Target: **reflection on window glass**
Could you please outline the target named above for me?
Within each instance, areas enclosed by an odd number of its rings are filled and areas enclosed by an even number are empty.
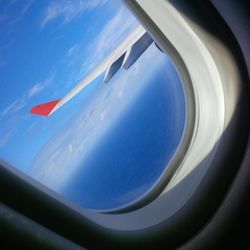
[[[6,162],[53,190],[82,207],[105,210],[119,207],[135,201],[147,193],[157,182],[176,151],[182,137],[186,118],[184,93],[182,84],[174,66],[168,57],[160,51],[153,41],[128,10],[120,1],[111,0],[37,1],[29,0],[25,1],[0,1],[0,83],[0,157],[2,162]],[[86,87],[75,93],[78,83],[97,70],[97,75]],[[48,106],[37,106],[57,99],[57,110],[49,115]],[[47,116],[31,114],[32,106],[42,112],[47,112]]]

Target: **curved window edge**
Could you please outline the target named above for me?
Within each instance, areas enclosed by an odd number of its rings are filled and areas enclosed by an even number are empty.
[[[229,43],[233,43],[233,37],[228,43],[218,34],[218,30],[214,31],[217,37],[210,36],[203,27],[198,26],[187,18],[187,13],[181,13],[181,4],[172,5],[164,1],[159,0],[149,3],[155,6],[148,8],[146,1],[126,1],[163,49],[169,53],[169,36],[159,31],[161,24],[155,24],[154,20],[156,8],[158,15],[167,8],[160,8],[161,4],[165,4],[181,18],[181,22],[188,24],[191,31],[198,35],[199,40],[207,49],[215,64],[222,82],[223,97],[222,118],[220,125],[224,124],[214,143],[209,159],[205,159],[199,165],[201,172],[197,171],[192,175],[188,174],[191,179],[186,182],[173,182],[172,186],[165,189],[160,196],[153,200],[149,205],[128,213],[116,214],[103,214],[76,208],[71,204],[60,199],[42,187],[33,191],[30,187],[38,185],[25,177],[6,168],[1,168],[2,189],[8,189],[26,196],[23,203],[19,207],[19,211],[24,212],[30,217],[70,238],[65,230],[57,226],[67,222],[76,230],[81,230],[82,239],[73,237],[74,241],[89,242],[94,238],[86,239],[90,232],[95,234],[95,237],[103,240],[104,244],[122,244],[128,240],[127,245],[135,242],[133,232],[142,240],[150,232],[157,240],[156,232],[159,232],[159,228],[164,229],[164,235],[170,236],[177,232],[178,228],[192,221],[194,217],[199,218],[204,217],[187,234],[189,235],[196,231],[217,206],[221,198],[230,184],[241,158],[242,154],[232,156],[235,142],[239,136],[243,138],[237,147],[245,148],[248,136],[249,116],[242,122],[242,117],[245,117],[244,108],[247,102],[242,83],[245,77],[244,73],[240,72],[235,62],[240,63],[240,59],[235,59],[235,55],[227,47]],[[212,211],[203,211],[204,204],[208,204],[207,194],[215,194],[216,186],[210,190],[211,185],[218,183],[225,173],[227,162],[235,165],[229,173],[222,193],[214,196],[214,203]],[[46,211],[50,215],[58,213],[54,218],[65,218],[53,226],[45,215],[38,219],[47,207],[52,207]],[[28,206],[29,198],[37,201],[35,207],[39,209],[32,214]],[[179,204],[177,209],[171,209],[168,213],[165,207],[168,201],[175,202]],[[198,132],[199,120],[196,115],[194,132],[192,134],[192,146]],[[14,192],[12,197],[3,196],[3,201],[13,206],[13,200],[16,196]],[[195,111],[200,113],[197,94],[194,89],[195,97]],[[186,190],[185,202],[180,205],[178,190],[183,196]],[[222,55],[229,60],[229,65],[224,65],[220,60]],[[188,191],[184,188],[190,186],[195,179],[197,183]],[[189,74],[186,76],[189,82],[190,69],[185,61]],[[230,31],[222,24],[220,28],[225,28],[228,35]],[[177,181],[181,168],[174,177]],[[187,153],[191,145],[186,146]],[[184,239],[188,235],[179,235]],[[224,42],[225,46],[221,43],[220,38]],[[172,53],[173,58],[178,55]],[[151,236],[149,241],[155,238]],[[8,180],[3,177],[9,176]],[[203,18],[200,13],[199,18]],[[214,29],[210,25],[209,29]],[[143,243],[147,245],[147,240]]]

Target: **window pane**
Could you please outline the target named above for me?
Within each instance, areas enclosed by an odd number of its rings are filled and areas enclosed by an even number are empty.
[[[105,210],[120,207],[135,201],[144,195],[156,185],[177,149],[182,137],[185,125],[186,115],[185,93],[179,75],[169,57],[162,53],[148,35],[141,39],[123,54],[110,63],[107,72],[103,71],[85,88],[50,116],[39,116],[30,113],[31,108],[39,104],[61,99],[69,92],[86,76],[111,54],[115,59],[114,49],[125,41],[140,25],[132,15],[120,1],[77,1],[0,1],[0,83],[0,94],[1,98],[0,109],[0,158],[61,195],[83,207]],[[140,40],[145,42],[140,45]]]

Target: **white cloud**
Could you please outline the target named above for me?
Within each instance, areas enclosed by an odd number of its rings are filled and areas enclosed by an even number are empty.
[[[75,78],[78,79],[82,78],[85,74],[90,72],[95,67],[108,55],[134,30],[140,25],[136,19],[130,13],[125,6],[121,6],[120,8],[109,22],[104,26],[100,32],[92,42],[86,48],[86,44],[79,45],[79,43],[74,45],[68,50],[67,55],[71,55],[71,59],[68,64],[75,67],[77,63],[77,65],[81,65],[79,72]]]
[[[9,142],[9,141],[12,137],[16,131],[16,128],[13,128],[11,129],[1,137],[0,144],[0,148],[2,148],[5,144]]]
[[[32,86],[32,87],[29,91],[28,96],[30,96],[30,97],[35,95],[41,91],[44,87],[44,85],[40,82],[36,84]]]
[[[23,7],[22,6],[21,13],[23,15],[25,15],[31,7],[34,1],[35,0],[27,0]]]
[[[94,58],[101,57],[109,51],[113,47],[118,45],[129,33],[129,31],[131,32],[135,27],[139,25],[137,21],[130,13],[126,8],[122,6],[115,16],[106,24],[100,33],[95,40],[93,45],[94,47],[93,52],[94,50],[94,54],[93,56]]]
[[[18,1],[16,0],[9,0],[8,3],[9,6],[13,5]]]
[[[75,44],[71,47],[68,49],[67,54],[68,57],[72,57],[78,50],[80,48],[80,44],[76,43],[78,44]]]
[[[48,78],[34,85],[25,93],[21,96],[16,99],[9,104],[0,112],[0,116],[2,117],[6,115],[20,110],[24,108],[28,102],[30,98],[37,94],[43,90],[49,85],[53,82],[54,76],[54,74],[51,74]]]
[[[27,114],[22,112],[18,112],[16,111],[20,111],[26,106],[30,99],[32,97],[40,92],[53,81],[54,77],[53,73],[46,79],[45,80],[38,83],[33,86],[27,91],[24,94],[17,98],[6,106],[1,112],[0,110],[0,119],[4,119],[4,125],[1,129],[0,140],[0,148],[1,148],[7,144],[12,138],[21,124],[21,121],[23,121],[27,118]]]
[[[5,109],[0,112],[1,116],[4,116],[12,112],[14,112],[20,110],[24,107],[26,103],[26,99],[25,96],[21,96],[23,97],[18,98],[12,102],[6,107],[5,108]]]
[[[69,144],[68,147],[69,154],[71,155],[73,151],[73,147],[72,144]]]
[[[32,86],[28,92],[28,96],[29,98],[39,93],[40,92],[46,87],[50,84],[51,84],[54,78],[54,75],[53,74],[51,75],[46,79],[43,81],[39,82]]]
[[[80,15],[88,9],[92,9],[104,4],[107,1],[101,0],[76,0],[72,1],[66,0],[62,0],[64,1],[52,1],[48,6],[44,14],[42,20],[41,25],[42,29],[44,27],[50,22],[58,18],[62,18],[63,22],[64,23],[65,23],[69,22],[75,18]]]
[[[22,19],[30,9],[34,1],[35,0],[28,0],[24,1],[17,1],[19,2],[13,1],[13,3],[10,3],[9,6],[15,5],[16,4],[20,4],[20,7],[19,5],[17,6],[19,10],[18,14],[8,18],[9,19],[8,21],[8,25],[11,26],[22,20]]]
[[[103,121],[105,118],[105,112],[106,114],[105,110],[103,110],[100,115],[100,119]]]

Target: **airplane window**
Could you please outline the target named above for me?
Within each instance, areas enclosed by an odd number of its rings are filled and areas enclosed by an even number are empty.
[[[0,47],[0,159],[71,201],[82,207],[107,211],[131,205],[152,194],[162,179],[167,180],[169,167],[178,150],[183,138],[187,116],[185,91],[178,72],[170,57],[163,53],[150,36],[120,1],[28,1],[0,1],[0,32],[1,36]]]

